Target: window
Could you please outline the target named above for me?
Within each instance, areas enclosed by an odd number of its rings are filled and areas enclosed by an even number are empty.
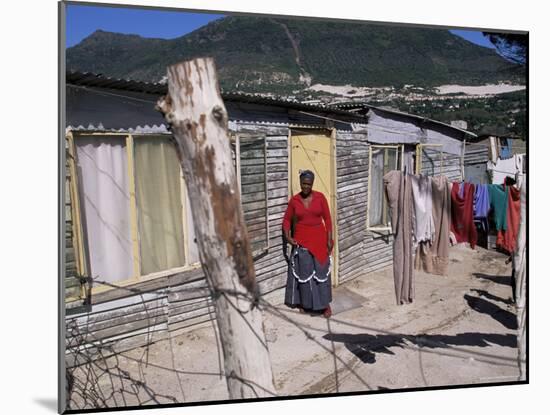
[[[374,231],[385,231],[391,229],[389,207],[385,196],[383,179],[384,175],[393,170],[402,170],[402,161],[403,145],[370,145],[369,150],[369,167],[368,190],[367,229]]]
[[[241,193],[241,201],[245,221],[251,244],[252,254],[255,256],[269,249],[268,199],[267,194],[267,143],[265,135],[237,134],[231,137],[232,147],[237,178]]]
[[[83,247],[87,273],[96,281],[103,281],[106,285],[123,282],[136,282],[145,278],[163,274],[169,270],[183,269],[198,262],[198,252],[194,237],[194,230],[179,161],[169,135],[80,134],[68,137],[75,162],[75,174],[79,180],[73,193],[80,207]]]

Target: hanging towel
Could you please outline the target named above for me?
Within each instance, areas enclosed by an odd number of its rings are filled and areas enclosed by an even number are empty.
[[[392,232],[394,236],[393,245],[393,267],[395,290],[397,304],[409,303],[413,301],[414,295],[413,264],[412,248],[413,230],[413,207],[411,179],[411,175],[405,174],[399,171],[391,171],[383,177],[386,195],[390,209]]]
[[[497,238],[496,245],[511,254],[515,251],[516,243],[520,220],[520,190],[513,186],[508,186],[508,201],[506,213],[507,225],[507,229],[503,231],[502,230],[497,233]]]
[[[459,194],[460,188],[460,183],[453,183],[451,196],[452,204],[452,216],[451,229],[455,236],[458,243],[465,242],[469,242],[472,249],[474,249],[477,241],[477,231],[474,222],[473,206],[475,186],[470,183],[464,183],[464,196],[462,199]]]
[[[489,213],[490,207],[490,202],[489,193],[487,185],[483,184],[479,184],[475,186],[474,205],[474,218],[478,219],[487,218]]]
[[[411,181],[414,205],[414,238],[413,242],[414,248],[420,243],[426,241],[432,241],[435,230],[435,226],[432,214],[432,189],[431,178],[428,176],[421,175],[419,176],[411,176]]]
[[[503,230],[504,232],[507,228],[506,217],[507,213],[508,195],[507,186],[501,185],[487,185],[488,190],[490,199],[490,203],[493,214],[492,215],[496,230],[498,231]]]
[[[435,228],[434,236],[431,247],[431,253],[432,265],[431,270],[427,271],[434,274],[443,275],[447,275],[449,256],[449,238],[451,218],[451,200],[449,182],[445,176],[432,177],[432,212]]]

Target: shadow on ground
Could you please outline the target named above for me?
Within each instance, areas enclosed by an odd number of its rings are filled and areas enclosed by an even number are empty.
[[[330,333],[323,336],[326,340],[343,343],[347,349],[353,353],[363,362],[368,364],[372,364],[376,362],[376,353],[392,354],[396,354],[390,349],[394,347],[403,347],[408,343],[426,348],[447,348],[453,346],[468,346],[487,347],[493,344],[513,348],[517,348],[517,337],[513,334],[471,333],[462,333],[455,335],[422,335],[418,336],[399,334],[380,335],[362,334],[348,334]]]
[[[478,273],[473,273],[472,275],[479,279],[482,279],[490,281],[494,283],[507,286],[511,288],[511,276],[487,275],[488,274]]]
[[[469,306],[474,310],[480,313],[488,315],[500,323],[505,327],[509,329],[513,330],[517,329],[517,320],[515,314],[509,311],[505,310],[494,304],[482,298],[471,296],[465,293],[464,297]]]
[[[507,299],[491,294],[488,291],[476,289],[472,289],[471,291],[477,293],[479,297],[484,297],[490,300],[497,301],[507,305],[510,305],[515,304],[514,303],[511,298]]]

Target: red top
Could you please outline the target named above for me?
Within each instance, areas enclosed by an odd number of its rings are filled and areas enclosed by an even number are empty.
[[[453,183],[451,195],[452,215],[451,230],[455,235],[457,242],[469,242],[472,249],[475,248],[477,240],[477,231],[474,223],[473,202],[475,190],[475,185],[468,183],[464,183],[464,196],[462,199],[459,194],[460,184],[455,182]]]
[[[326,199],[322,192],[312,191],[312,197],[309,208],[305,208],[302,198],[299,193],[293,196],[290,200],[283,219],[283,230],[290,230],[292,217],[296,217],[296,223],[294,233],[294,238],[298,244],[308,249],[321,265],[327,261],[329,253],[327,248],[328,236],[327,230],[332,230],[332,226],[330,210]]]

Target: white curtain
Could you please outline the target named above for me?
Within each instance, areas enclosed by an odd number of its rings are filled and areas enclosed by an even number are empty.
[[[81,207],[83,211],[83,221],[86,237],[90,271],[92,277],[102,281],[113,282],[130,278],[133,274],[132,247],[129,222],[129,200],[126,145],[124,137],[79,137],[75,139],[79,171],[81,200]]]
[[[141,274],[144,275],[185,265],[183,230],[183,216],[181,190],[181,178],[180,167],[174,146],[169,142],[167,137],[159,136],[134,136],[136,191],[140,242]]]

